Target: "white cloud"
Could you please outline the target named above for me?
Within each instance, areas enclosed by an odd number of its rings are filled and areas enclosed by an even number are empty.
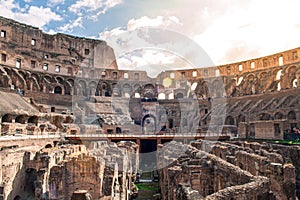
[[[70,11],[74,13],[79,13],[83,11],[92,12],[90,11],[95,11],[97,12],[96,15],[103,14],[110,8],[114,7],[119,4],[122,3],[122,0],[77,0],[75,4],[71,5],[69,8]]]
[[[169,52],[158,49],[140,49],[142,50],[137,50],[133,52],[128,52],[127,54],[120,56],[122,57],[117,58],[117,62],[120,69],[142,70],[146,70],[149,76],[151,77],[155,77],[160,73],[163,71],[170,69],[177,69],[192,68],[192,66],[187,62],[178,56],[173,54]]]
[[[62,20],[61,16],[51,11],[51,9],[49,8],[40,7],[32,6],[24,8],[20,8],[20,6],[12,0],[1,0],[0,3],[1,11],[1,15],[5,17],[14,19],[21,22],[29,24],[33,26],[36,26],[41,28],[47,24],[51,21],[58,21]]]
[[[70,22],[70,23],[63,25],[65,26],[59,27],[60,32],[61,31],[70,33],[71,32],[72,32],[75,27],[83,27],[83,19],[80,15],[76,20]]]
[[[107,30],[99,34],[99,37],[104,40],[111,38],[109,37],[114,37],[121,34],[126,32],[127,31],[133,31],[139,28],[146,27],[158,27],[165,28],[170,27],[176,25],[176,26],[180,25],[181,26],[182,25],[177,17],[173,16],[158,16],[155,18],[150,18],[146,16],[144,16],[138,19],[132,19],[128,21],[127,26],[126,28],[118,27],[111,30]]]
[[[47,5],[52,6],[54,6],[60,4],[64,4],[65,2],[65,0],[48,0],[47,3]]]
[[[284,1],[275,1],[267,0],[263,1],[257,0],[252,0],[243,5],[233,6],[218,14],[219,17],[213,19],[205,28],[206,29],[196,32],[193,36],[194,40],[207,52],[217,65],[222,64],[235,62],[268,55],[296,47],[300,45],[299,34],[300,36],[300,13],[297,11],[300,6],[300,2],[296,0]],[[268,7],[272,4],[272,8]]]

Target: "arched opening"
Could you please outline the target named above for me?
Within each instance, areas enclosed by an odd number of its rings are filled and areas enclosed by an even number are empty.
[[[26,123],[26,119],[25,115],[20,115],[16,117],[15,122],[18,123],[25,124]]]
[[[38,179],[37,173],[35,169],[32,168],[28,168],[25,173],[25,179],[24,190],[26,194],[28,200],[29,199],[34,199],[35,197],[35,188],[36,182]]]
[[[279,70],[276,75],[276,80],[280,80],[281,79],[282,71],[283,70]]]
[[[225,121],[225,125],[234,125],[235,123],[234,122],[234,118],[231,116],[227,116]]]
[[[47,148],[52,148],[52,145],[50,144],[48,144],[44,147]]]
[[[292,86],[293,88],[297,88],[297,79],[294,79],[292,82]]]
[[[262,113],[260,117],[260,120],[267,121],[265,120],[270,120],[271,118],[270,114],[266,113]]]
[[[60,86],[56,86],[54,89],[54,94],[62,94],[62,88]]]
[[[65,95],[72,95],[73,86],[68,82],[65,82],[64,85],[64,91]]]
[[[13,200],[21,200],[21,198],[18,194]]]
[[[141,97],[139,93],[135,93],[134,98],[140,98]]]
[[[2,118],[2,122],[11,123],[12,123],[12,119],[13,119],[12,115],[8,114],[5,114]]]
[[[283,114],[281,112],[277,112],[274,116],[274,118],[275,120],[282,119],[284,118]]]
[[[28,123],[31,123],[37,125],[38,123],[38,117],[36,116],[31,116],[30,118],[29,116]]]
[[[162,100],[166,98],[166,95],[163,93],[161,93],[157,96],[159,97],[157,98]]]
[[[184,97],[185,96],[181,93],[177,93],[176,95],[176,99],[180,99]]]
[[[195,91],[198,85],[198,83],[196,82],[194,82],[191,87],[191,91]]]
[[[122,129],[120,127],[116,127],[116,132],[117,134],[121,134],[122,133]]]
[[[154,85],[150,84],[146,84],[144,87],[144,93],[143,91],[144,97],[149,98],[154,98],[156,94],[155,93],[155,89]]]
[[[125,93],[124,96],[126,98],[130,98],[130,94],[129,93]]]
[[[88,95],[93,96],[93,95],[98,96],[102,96],[101,85],[102,84],[98,83],[98,86],[95,81],[91,81],[88,86],[89,90]]]
[[[294,111],[290,111],[287,116],[288,119],[291,120],[296,120],[296,113]]]
[[[280,91],[281,89],[281,83],[279,81],[277,84],[277,91]]]
[[[168,97],[168,99],[174,99],[174,93],[170,93]]]
[[[87,96],[87,86],[85,85],[87,85],[85,81],[81,80],[79,81],[79,85],[78,85],[80,89],[76,91],[78,92],[77,93],[78,95]]]
[[[145,116],[144,117],[142,122],[143,132],[146,134],[154,134],[156,131],[156,118],[152,115],[149,114]]]
[[[63,84],[64,81],[62,77],[56,77],[56,79],[57,83],[62,84]]]

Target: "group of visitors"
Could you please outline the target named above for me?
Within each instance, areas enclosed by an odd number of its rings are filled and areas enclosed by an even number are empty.
[[[292,128],[292,129],[285,131],[284,138],[286,140],[293,140],[300,141],[300,132],[299,128],[295,127]]]

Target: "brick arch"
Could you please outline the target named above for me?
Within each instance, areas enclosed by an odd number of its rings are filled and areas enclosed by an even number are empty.
[[[96,90],[97,86],[97,82],[95,81],[90,81],[88,85],[87,91],[88,89],[88,95],[91,95],[100,96],[97,92],[97,88]]]
[[[283,113],[281,112],[276,112],[274,115],[274,119],[276,120],[280,119],[284,119],[285,117]]]
[[[23,76],[19,73],[19,71],[13,69],[11,75],[12,81],[15,86],[20,89],[27,89],[27,85],[25,80]]]
[[[88,92],[87,91],[87,82],[84,80],[79,80],[75,83],[76,87],[77,95],[87,96]]]
[[[64,77],[60,76],[55,76],[55,80],[57,82],[55,83],[64,84],[65,80],[64,81]]]

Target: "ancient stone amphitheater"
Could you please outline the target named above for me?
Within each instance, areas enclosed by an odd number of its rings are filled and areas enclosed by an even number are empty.
[[[300,75],[300,48],[290,50],[265,57],[219,66],[209,66],[202,68],[162,71],[154,78],[148,76],[146,71],[128,70],[119,70],[113,49],[104,41],[61,34],[49,35],[37,28],[8,19],[0,17],[0,95],[0,148],[0,199],[19,200],[23,199],[64,200],[105,199],[124,200],[137,198],[138,190],[135,184],[140,170],[156,170],[159,180],[159,194],[152,199],[194,199],[297,199],[300,195],[300,147],[296,145],[282,145],[270,142],[283,140],[296,127],[300,127],[300,95],[299,91]]]

